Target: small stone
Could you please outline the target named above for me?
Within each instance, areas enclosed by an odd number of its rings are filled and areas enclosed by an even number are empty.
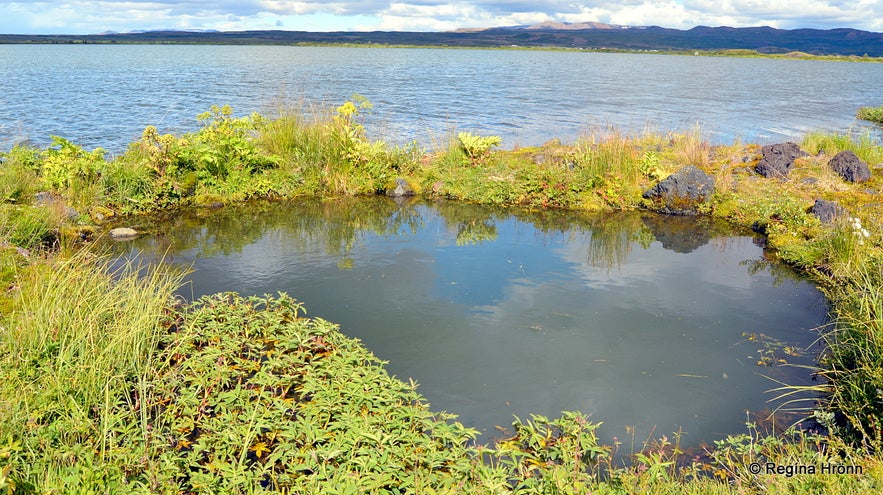
[[[52,193],[46,191],[42,191],[35,194],[35,202],[37,206],[44,206],[49,204],[54,200]]]
[[[818,183],[818,179],[813,177],[809,177],[801,180],[801,184],[806,185],[814,185]]]
[[[139,234],[136,230],[126,227],[121,227],[109,230],[109,235],[111,239],[118,240],[127,240],[132,239],[138,236]]]
[[[410,186],[405,179],[401,178],[395,179],[396,185],[394,189],[387,190],[387,195],[394,197],[401,197],[412,196],[415,194],[414,190]]]

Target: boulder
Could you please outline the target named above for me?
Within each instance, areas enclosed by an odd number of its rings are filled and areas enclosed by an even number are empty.
[[[757,172],[767,178],[776,177],[786,177],[790,172],[794,165],[794,161],[796,158],[809,156],[806,152],[802,151],[797,143],[789,142],[764,146],[762,149],[762,157],[755,168]]]
[[[831,201],[819,199],[816,199],[814,205],[810,208],[809,212],[819,218],[822,223],[830,223],[840,216],[844,215],[848,212],[835,201]]]
[[[111,239],[118,240],[125,240],[132,239],[138,236],[138,232],[131,228],[123,227],[118,228],[114,228],[109,231],[109,235]]]
[[[846,150],[839,153],[832,158],[829,162],[831,169],[845,180],[853,183],[864,182],[870,179],[871,173],[868,164],[860,159],[851,151]]]
[[[396,178],[395,181],[396,185],[394,189],[388,189],[386,193],[388,196],[397,197],[402,197],[413,196],[415,193],[413,189],[407,182],[404,178]]]
[[[697,213],[697,207],[708,199],[713,194],[715,187],[713,178],[695,166],[689,165],[676,172],[643,193],[643,198],[651,200],[657,212],[676,215],[692,215]]]

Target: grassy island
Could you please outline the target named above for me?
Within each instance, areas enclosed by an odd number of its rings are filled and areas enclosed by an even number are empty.
[[[755,171],[764,150],[757,144],[709,145],[698,128],[681,132],[626,135],[615,129],[597,129],[571,145],[553,141],[539,147],[498,150],[499,138],[460,133],[432,151],[413,144],[394,146],[367,137],[362,118],[371,103],[357,97],[335,109],[237,117],[228,106],[205,113],[199,131],[175,137],[150,127],[118,157],[56,137],[45,149],[21,144],[0,154],[0,489],[0,493],[618,493],[879,493],[883,487],[883,240],[883,146],[870,135],[807,134],[787,176],[766,178]],[[713,178],[716,190],[697,210],[764,233],[771,254],[811,276],[832,302],[832,324],[824,336],[826,350],[816,370],[821,401],[807,412],[828,431],[826,435],[795,429],[766,432],[749,423],[744,433],[718,442],[700,457],[687,458],[674,434],[645,443],[625,466],[614,460],[615,445],[603,445],[594,433],[597,425],[578,412],[564,412],[560,418],[532,417],[513,423],[513,436],[492,445],[475,445],[476,434],[449,414],[434,412],[413,385],[388,376],[382,362],[356,341],[343,336],[332,322],[305,317],[302,305],[287,294],[249,298],[227,292],[185,303],[172,297],[184,274],[167,267],[119,266],[88,246],[118,220],[165,210],[215,206],[242,201],[394,193],[399,188],[424,196],[503,205],[600,211],[654,208],[643,192],[689,164]],[[831,167],[832,157],[846,150],[870,167],[870,179],[850,183]],[[809,210],[819,200],[836,202],[833,218],[823,219]]]

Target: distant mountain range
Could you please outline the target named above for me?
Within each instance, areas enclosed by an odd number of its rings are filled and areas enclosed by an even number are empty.
[[[209,31],[177,31],[173,30],[120,33],[107,32],[93,35],[0,35],[0,43],[171,43],[194,44],[375,44],[466,47],[567,47],[572,48],[640,51],[677,51],[746,49],[769,54],[796,52],[804,52],[815,55],[841,55],[883,57],[883,34],[847,28],[826,30],[812,29],[781,30],[769,27],[734,28],[701,26],[686,30],[673,29],[654,26],[622,26],[597,23],[562,23],[547,22],[534,25],[470,29],[445,32],[346,32],[262,31],[223,32]]]

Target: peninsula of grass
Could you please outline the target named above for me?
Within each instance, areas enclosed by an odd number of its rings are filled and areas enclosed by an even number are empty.
[[[202,129],[182,136],[163,134],[151,127],[116,158],[57,137],[46,149],[20,145],[0,156],[0,493],[798,493],[879,493],[883,484],[881,421],[883,417],[883,207],[881,203],[883,147],[870,136],[810,134],[799,144],[808,155],[797,159],[788,178],[765,178],[753,171],[762,151],[756,144],[709,145],[699,128],[677,133],[624,134],[614,129],[597,129],[571,145],[553,141],[539,147],[497,150],[498,138],[461,133],[432,151],[413,144],[394,146],[368,138],[360,119],[371,104],[358,97],[334,109],[236,117],[230,108],[215,108],[201,116]],[[642,192],[688,164],[715,178],[716,190],[699,212],[763,232],[771,255],[811,276],[830,299],[832,324],[823,337],[827,348],[817,367],[819,403],[808,404],[807,413],[826,429],[827,435],[796,429],[764,432],[749,422],[744,433],[716,442],[702,457],[686,457],[674,432],[638,445],[625,464],[616,461],[620,446],[599,443],[594,424],[579,412],[564,412],[559,419],[535,416],[514,422],[511,437],[492,445],[475,445],[476,434],[449,414],[433,411],[413,385],[388,376],[382,363],[359,343],[342,335],[333,323],[306,316],[294,293],[248,298],[226,292],[187,303],[172,298],[184,275],[167,267],[122,266],[94,251],[89,240],[132,216],[256,200],[384,194],[404,187],[419,196],[534,208],[604,211],[653,207]],[[827,165],[832,156],[847,149],[871,166],[872,177],[864,183],[846,182]],[[826,224],[808,211],[817,199],[837,201],[841,219]]]

